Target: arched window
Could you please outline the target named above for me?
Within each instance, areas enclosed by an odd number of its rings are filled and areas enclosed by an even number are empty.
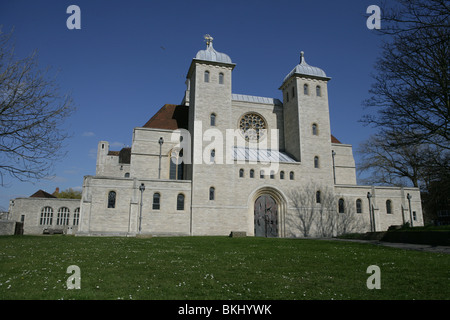
[[[152,209],[155,210],[160,210],[160,193],[157,193],[157,192],[153,194],[153,200]]]
[[[289,175],[290,175],[290,180],[294,180],[294,173],[292,170]]]
[[[250,172],[250,178],[254,178],[254,169],[251,169]]]
[[[316,95],[317,97],[321,97],[321,87],[320,86],[316,86]]]
[[[362,213],[362,201],[361,199],[357,199],[356,202],[356,212],[358,213]]]
[[[80,209],[81,208],[76,208],[74,211],[73,221],[73,225],[75,226],[79,225]]]
[[[57,225],[69,225],[69,218],[70,210],[66,207],[60,207],[57,214]]]
[[[264,179],[264,170],[260,170],[260,179]]]
[[[309,88],[308,84],[304,84],[304,95],[309,95]]]
[[[320,157],[316,156],[314,158],[314,168],[319,168],[319,158]]]
[[[182,193],[178,194],[177,199],[177,210],[181,211],[184,210],[184,203],[185,197]]]
[[[215,189],[214,187],[210,187],[209,192],[209,200],[215,200]]]
[[[386,213],[388,214],[392,214],[392,202],[391,200],[387,200],[386,203]]]
[[[270,179],[274,179],[275,177],[275,173],[272,169],[270,172]]]
[[[318,191],[316,193],[316,203],[321,203],[321,193],[322,192]]]
[[[108,203],[107,207],[110,208],[115,208],[116,200],[116,192],[114,191],[110,191],[108,194]]]
[[[239,171],[239,177],[242,178],[244,177],[244,169],[241,168]]]
[[[210,163],[214,163],[215,161],[215,149],[212,149],[210,153]]]
[[[205,71],[204,74],[204,82],[209,82],[210,75],[209,71]]]
[[[210,116],[210,126],[216,126],[216,114],[214,113],[213,112]]]
[[[345,211],[345,203],[343,198],[340,198],[338,202],[338,212],[340,213],[344,213]]]
[[[318,135],[318,125],[314,123],[313,125],[312,123],[312,134],[316,136]]]
[[[182,159],[183,153],[183,149],[182,149],[178,151],[173,149],[170,155],[169,174],[169,179],[174,180],[182,180],[183,178],[183,163]]]
[[[53,210],[51,207],[47,206],[43,208],[42,208],[41,212],[40,221],[40,225],[52,225],[53,211]]]
[[[224,84],[224,74],[223,73],[219,73],[219,84]]]
[[[285,176],[285,175],[284,171],[280,171],[280,179],[283,180],[284,180]]]
[[[127,178],[131,177],[130,176],[130,173],[128,172],[126,173],[125,173],[124,177]]]

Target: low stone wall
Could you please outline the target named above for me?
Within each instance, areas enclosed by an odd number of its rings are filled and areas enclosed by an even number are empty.
[[[16,223],[15,221],[7,220],[0,220],[0,235],[14,235],[15,233],[15,227]]]
[[[421,244],[434,245],[440,245],[445,246],[450,245],[450,231],[406,231],[398,230],[396,231],[386,232],[380,241],[403,243]]]

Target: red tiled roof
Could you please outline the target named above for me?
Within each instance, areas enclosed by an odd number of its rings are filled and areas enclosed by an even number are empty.
[[[187,129],[188,127],[188,107],[183,105],[165,104],[143,127],[147,128],[166,129],[171,130],[182,129],[180,128]]]
[[[332,135],[331,136],[331,141],[332,143],[336,143],[341,144],[341,143],[337,138]]]

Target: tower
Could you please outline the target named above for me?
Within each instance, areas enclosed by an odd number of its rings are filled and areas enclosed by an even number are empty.
[[[331,152],[331,138],[328,99],[327,83],[330,79],[322,69],[308,65],[305,60],[304,53],[301,51],[300,62],[284,79],[280,89],[283,93],[285,150],[301,163],[304,168],[311,171],[325,179],[331,178],[332,159]]]

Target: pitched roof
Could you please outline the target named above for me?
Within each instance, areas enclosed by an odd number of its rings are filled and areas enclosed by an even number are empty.
[[[39,190],[29,197],[38,198],[58,198],[53,195],[46,192],[40,189],[41,190]]]
[[[170,130],[183,129],[188,129],[188,106],[181,105],[165,104],[153,117],[144,124],[144,128],[166,129]]]
[[[331,142],[334,143],[342,144],[337,138],[332,135],[331,136]]]

